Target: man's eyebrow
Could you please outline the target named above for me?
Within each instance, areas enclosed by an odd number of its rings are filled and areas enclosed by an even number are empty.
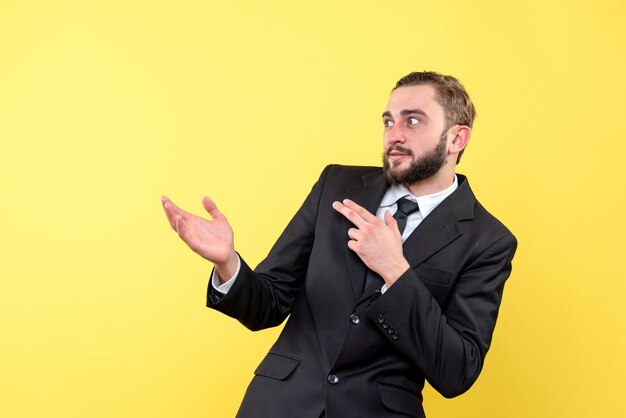
[[[399,112],[403,116],[415,114],[418,114],[428,118],[428,115],[423,111],[419,109],[405,109]],[[392,116],[390,111],[387,111],[383,112],[382,117],[390,117]]]

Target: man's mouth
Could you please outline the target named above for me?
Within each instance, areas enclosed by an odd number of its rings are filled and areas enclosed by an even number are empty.
[[[410,150],[398,148],[393,148],[386,151],[386,153],[387,157],[392,161],[396,161],[401,159],[405,157],[410,157],[412,153],[411,152]]]

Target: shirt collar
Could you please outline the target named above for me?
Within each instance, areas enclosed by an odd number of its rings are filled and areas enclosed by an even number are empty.
[[[458,179],[455,173],[453,182],[450,186],[443,190],[435,193],[418,197],[412,195],[406,187],[402,185],[392,185],[385,194],[380,204],[380,208],[390,207],[396,204],[399,199],[405,197],[414,202],[418,203],[420,213],[424,219],[429,214],[458,187]]]

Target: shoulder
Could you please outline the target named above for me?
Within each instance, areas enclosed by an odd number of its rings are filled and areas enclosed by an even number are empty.
[[[518,243],[514,235],[508,227],[504,225],[501,221],[492,214],[478,201],[476,201],[475,212],[475,218],[483,227],[483,231],[491,236],[496,240],[502,240],[513,243],[515,245]]]
[[[469,223],[477,228],[482,235],[486,235],[497,241],[503,239],[511,242],[516,243],[516,239],[512,232],[478,200],[469,186],[466,176],[459,175],[460,183],[454,204],[457,209],[457,214],[462,213],[470,216],[459,216],[460,220],[465,220],[469,218],[474,222]]]
[[[360,181],[365,178],[366,179],[372,177],[374,178],[382,176],[382,168],[373,166],[354,166],[334,164],[325,167],[320,178],[328,179],[328,181],[338,181],[347,182]]]

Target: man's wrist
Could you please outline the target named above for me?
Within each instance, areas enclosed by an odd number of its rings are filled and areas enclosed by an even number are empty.
[[[387,287],[388,288],[394,284],[410,267],[410,266],[404,257],[401,261],[394,265],[394,267],[388,270],[387,274],[381,275]]]
[[[225,263],[215,264],[215,269],[218,275],[219,280],[222,284],[226,282],[232,278],[238,270],[239,260],[237,253],[233,250],[228,259]]]
[[[213,273],[211,277],[211,285],[215,291],[224,295],[228,293],[234,284],[240,271],[241,267],[241,259],[237,254],[237,268],[235,272],[231,277],[225,278],[222,280],[216,270],[214,269]]]

